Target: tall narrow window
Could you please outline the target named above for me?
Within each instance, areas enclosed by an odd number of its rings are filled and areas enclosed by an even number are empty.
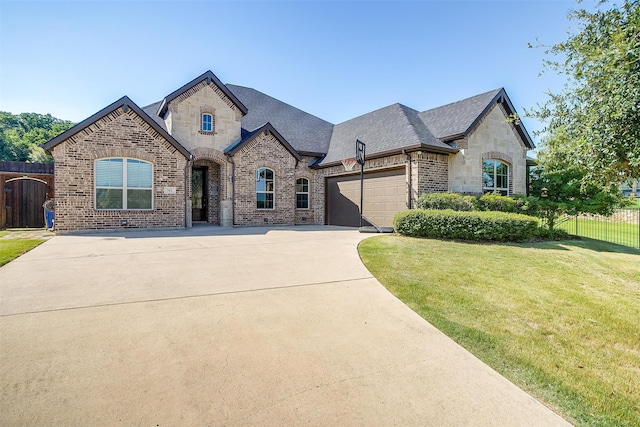
[[[488,160],[483,162],[483,192],[494,192],[503,195],[509,195],[509,166],[504,162],[497,160]]]
[[[139,210],[152,209],[152,194],[153,168],[151,163],[136,159],[122,158],[108,158],[95,161],[95,195],[96,209],[103,210]]]
[[[275,190],[274,173],[271,169],[265,168],[261,168],[256,171],[256,191],[257,209],[274,209],[274,196]]]
[[[212,114],[207,113],[203,113],[202,116],[202,126],[201,130],[204,132],[213,132],[213,118]]]
[[[301,209],[309,209],[309,180],[306,178],[300,178],[296,180],[296,208]]]

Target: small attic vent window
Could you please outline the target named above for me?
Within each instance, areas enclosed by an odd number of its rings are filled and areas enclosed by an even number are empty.
[[[201,128],[202,132],[213,132],[214,126],[213,118],[212,114],[207,113],[203,113],[201,117]]]

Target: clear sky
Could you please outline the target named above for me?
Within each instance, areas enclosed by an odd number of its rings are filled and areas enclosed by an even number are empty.
[[[546,99],[545,90],[559,90],[564,79],[549,73],[541,77],[543,49],[529,49],[526,44],[540,42],[548,45],[564,40],[571,23],[567,18],[568,11],[579,6],[574,0],[500,1],[261,1],[60,1],[0,0],[0,110],[14,113],[27,112],[50,113],[58,118],[81,121],[126,94],[141,107],[158,100],[209,69],[223,82],[252,87],[335,124],[396,102],[421,111],[503,86],[520,114]],[[530,133],[542,127],[535,119],[522,119]]]

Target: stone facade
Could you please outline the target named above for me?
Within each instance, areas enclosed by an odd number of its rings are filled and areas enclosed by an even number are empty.
[[[455,141],[460,152],[449,157],[448,173],[449,191],[470,194],[482,194],[482,168],[484,160],[493,159],[504,160],[509,166],[509,184],[510,194],[526,194],[526,155],[527,149],[515,130],[513,125],[507,121],[507,115],[502,105],[498,104],[487,113],[478,126],[469,136],[466,140]]]
[[[123,109],[119,108],[58,145],[54,148],[56,201],[55,210],[55,229],[60,232],[81,230],[180,227],[185,227],[185,174],[187,159],[131,109],[125,113]],[[153,164],[153,210],[95,210],[94,161],[110,157],[125,157],[143,160]]]
[[[187,149],[203,148],[214,149],[221,152],[233,142],[240,138],[242,114],[238,108],[230,101],[214,83],[207,83],[203,81],[174,99],[169,104],[169,110],[165,118],[165,122],[168,132]],[[201,113],[213,114],[213,132],[203,132],[201,126]]]

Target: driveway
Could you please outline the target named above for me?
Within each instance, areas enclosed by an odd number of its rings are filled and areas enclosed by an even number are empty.
[[[303,425],[540,426],[567,425],[561,418],[461,348],[387,292],[360,262],[356,248],[365,235],[344,227],[235,228],[197,227],[184,231],[114,233],[78,236],[57,236],[0,269],[0,425]]]

